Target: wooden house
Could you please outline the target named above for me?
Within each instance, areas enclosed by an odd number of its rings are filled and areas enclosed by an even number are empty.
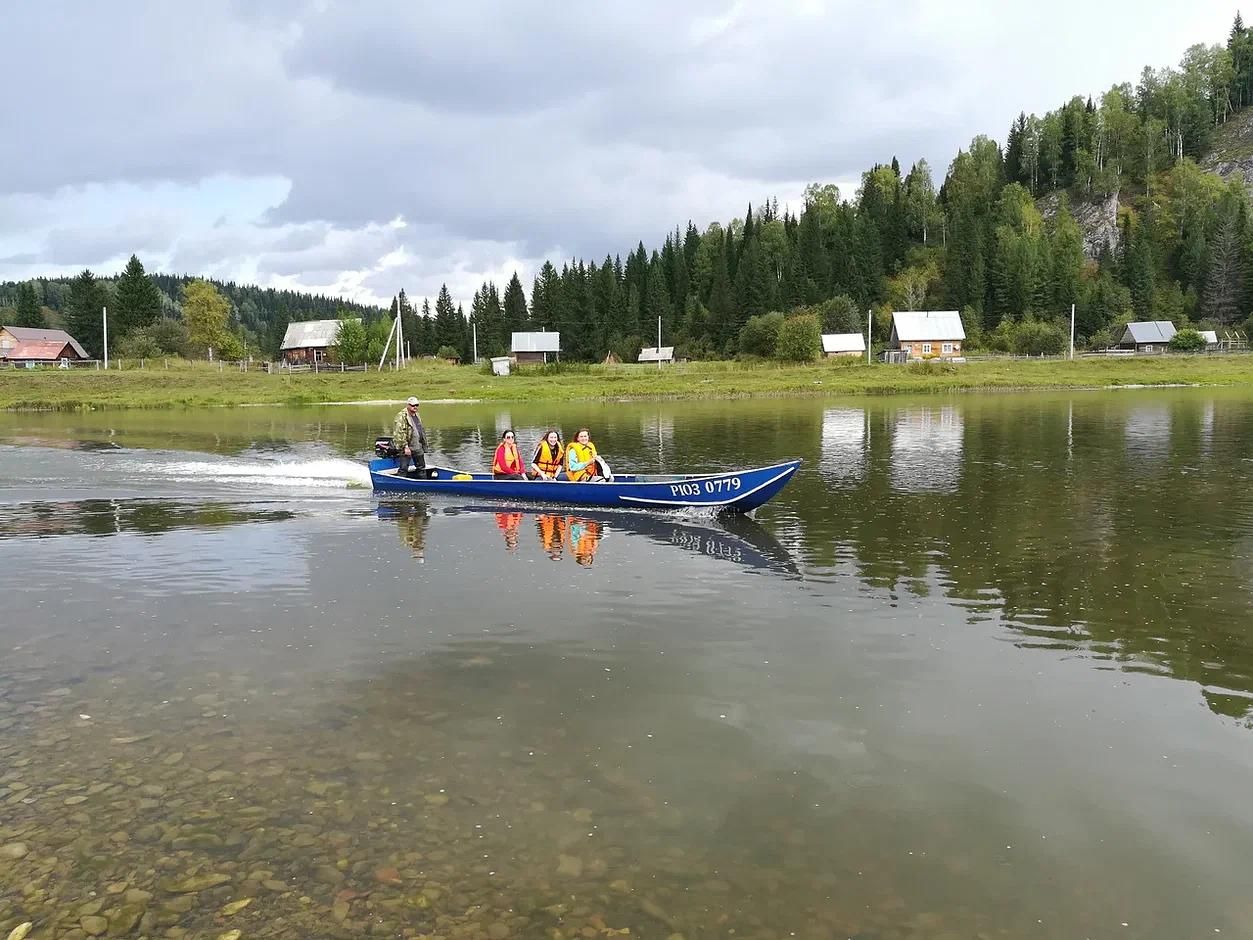
[[[866,352],[865,337],[860,333],[847,333],[843,334],[823,334],[821,338],[824,358],[847,357],[857,357],[864,356]]]
[[[292,365],[310,365],[315,363],[335,361],[334,348],[337,341],[340,319],[319,320],[295,322],[289,324],[279,351],[283,362]]]
[[[641,349],[637,359],[638,363],[672,363],[674,360],[674,346],[669,347],[645,347]]]
[[[918,360],[933,358],[954,359],[962,356],[962,344],[965,338],[964,328],[958,311],[896,311],[893,315],[889,348],[898,351],[905,359]]]
[[[62,330],[0,326],[0,360],[17,363],[54,364],[64,361],[86,360],[90,358],[82,346],[66,332]]]
[[[511,358],[518,364],[548,363],[550,354],[557,362],[560,358],[560,332],[513,332],[511,342]]]
[[[1145,321],[1128,323],[1120,340],[1116,347],[1120,349],[1131,349],[1137,353],[1150,354],[1165,352],[1177,329],[1171,321]]]

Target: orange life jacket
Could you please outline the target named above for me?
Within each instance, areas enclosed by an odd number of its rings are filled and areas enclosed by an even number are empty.
[[[562,469],[565,449],[559,439],[555,451],[549,447],[547,440],[541,440],[535,452],[533,463],[542,471],[550,476],[554,476]]]
[[[519,455],[515,444],[502,443],[497,449],[494,457],[493,468],[493,473],[519,474],[523,472]]]

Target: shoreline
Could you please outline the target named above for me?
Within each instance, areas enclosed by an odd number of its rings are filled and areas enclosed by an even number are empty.
[[[987,360],[958,364],[930,363],[904,366],[828,360],[810,364],[703,362],[679,364],[663,370],[630,366],[571,365],[557,369],[521,370],[508,377],[491,376],[479,369],[424,362],[397,372],[303,374],[280,376],[260,372],[226,373],[199,363],[181,363],[172,368],[74,372],[14,370],[0,373],[0,410],[14,412],[241,407],[398,407],[410,394],[431,405],[581,401],[616,402],[931,395],[965,392],[1007,392],[1253,386],[1253,355],[1205,356],[1178,355],[1104,360]]]

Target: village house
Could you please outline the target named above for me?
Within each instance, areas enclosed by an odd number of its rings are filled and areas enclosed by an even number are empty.
[[[86,360],[90,358],[81,345],[65,331],[59,330],[5,326],[0,328],[0,360],[13,363],[54,364],[64,361]]]
[[[560,344],[560,332],[513,332],[511,342],[511,357],[516,364],[528,364],[547,363],[550,353],[559,362]]]
[[[289,323],[280,350],[282,361],[290,365],[311,365],[317,363],[335,361],[334,349],[341,319],[326,319]]]
[[[964,328],[958,311],[899,311],[893,313],[892,326],[889,348],[898,351],[902,358],[917,360],[932,358],[954,359],[962,356],[962,344],[965,338]]]
[[[861,333],[846,333],[842,334],[823,334],[821,338],[824,358],[847,357],[855,357],[864,355],[866,351],[865,338]]]
[[[1121,338],[1116,347],[1120,349],[1130,349],[1138,353],[1151,354],[1165,352],[1176,331],[1174,324],[1170,321],[1145,321],[1128,323]]]
[[[637,359],[638,363],[672,363],[674,360],[674,346],[669,347],[645,347],[641,349]]]

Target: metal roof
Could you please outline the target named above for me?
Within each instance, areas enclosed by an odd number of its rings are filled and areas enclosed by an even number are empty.
[[[1149,344],[1168,343],[1176,332],[1174,324],[1170,321],[1147,321],[1143,322],[1135,322],[1127,324],[1121,343]]]
[[[893,313],[893,337],[899,342],[965,340],[965,335],[959,311],[899,311]]]
[[[53,329],[27,328],[10,326],[6,326],[2,329],[19,342],[58,342],[63,345],[67,343],[71,345],[80,358],[87,359],[88,355],[81,345],[65,331]]]
[[[1198,331],[1201,336],[1206,342],[1208,344],[1215,345],[1219,342],[1216,330],[1202,330]]]
[[[673,361],[674,355],[674,346],[669,347],[645,347],[641,349],[637,362],[644,362]]]
[[[289,323],[280,350],[307,348],[325,348],[336,345],[340,319],[326,319]]]
[[[69,347],[74,346],[70,341],[52,340],[50,341],[19,341],[16,346],[0,351],[0,358],[15,361],[36,361],[55,362],[62,358],[62,353]]]
[[[865,337],[859,333],[845,333],[841,334],[822,334],[822,345],[824,354],[843,352],[864,352],[866,348],[865,343]]]
[[[511,349],[513,353],[555,353],[560,352],[560,332],[512,332]]]

